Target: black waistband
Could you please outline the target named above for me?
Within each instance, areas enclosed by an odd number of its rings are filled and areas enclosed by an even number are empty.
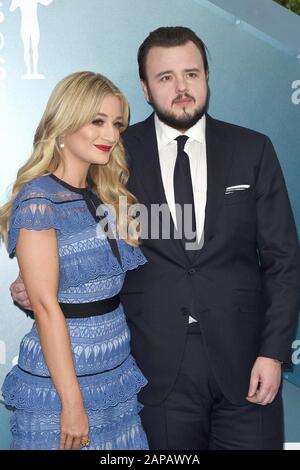
[[[187,333],[190,334],[201,334],[201,331],[200,326],[198,321],[194,322],[192,322],[188,324]]]
[[[110,312],[116,309],[120,304],[120,294],[118,294],[113,297],[106,299],[100,300],[95,302],[75,304],[73,303],[59,303],[60,307],[66,318],[83,318],[93,316],[97,316],[105,314]]]
[[[128,358],[127,356],[121,363],[114,367],[113,368],[98,372],[87,374],[77,375],[78,378],[82,378],[89,377],[97,376],[108,372],[111,372],[119,368],[125,363]],[[33,377],[41,378],[46,379],[51,379],[51,376],[40,375],[38,374],[34,374],[24,369],[17,364],[18,369],[19,369],[23,372]]]

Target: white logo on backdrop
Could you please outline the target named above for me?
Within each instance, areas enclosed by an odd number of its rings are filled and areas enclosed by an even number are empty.
[[[38,19],[38,8],[39,4],[47,6],[53,2],[53,0],[12,0],[10,7],[10,12],[13,12],[19,8],[21,12],[21,36],[24,48],[24,60],[26,68],[26,73],[22,75],[22,79],[45,79],[44,75],[38,72],[38,65],[39,55],[38,50],[40,38],[40,31]]]
[[[5,61],[3,57],[0,57],[0,79],[5,79],[7,74],[5,66]],[[0,30],[0,50],[2,50],[5,44],[5,39],[3,34]],[[0,24],[4,22],[5,18],[5,17],[2,11],[0,11]],[[0,0],[0,7],[4,6],[3,5],[3,4]]]
[[[4,340],[0,340],[0,363],[1,365],[6,364],[6,344]]]

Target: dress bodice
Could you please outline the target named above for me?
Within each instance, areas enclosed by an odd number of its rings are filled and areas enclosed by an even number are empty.
[[[115,218],[113,212],[99,200],[95,194],[89,189],[80,189],[69,185],[52,175],[46,175],[38,178],[24,185],[15,199],[11,216],[8,237],[8,250],[11,257],[15,256],[15,250],[20,228],[32,230],[43,230],[54,228],[57,235],[60,270],[58,300],[63,303],[79,303],[92,302],[114,296],[121,290],[126,272],[146,262],[145,258],[140,249],[129,245],[117,236]],[[102,216],[106,218],[113,233],[118,252],[113,252],[113,245],[108,240],[107,236],[96,214],[98,202]]]

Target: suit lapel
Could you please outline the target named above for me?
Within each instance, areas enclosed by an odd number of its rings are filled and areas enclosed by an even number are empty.
[[[138,147],[143,154],[140,163],[142,165],[141,169],[144,175],[141,182],[148,196],[148,200],[152,203],[162,204],[163,203],[167,203],[163,185],[160,167],[158,149],[157,141],[154,122],[154,113],[144,122],[144,132],[138,135],[139,140]]]
[[[164,240],[165,251],[169,250],[169,255],[175,260],[182,264],[187,264],[187,257],[181,239],[175,239],[172,234],[174,233],[175,227],[168,205],[164,189],[160,166],[158,148],[154,120],[154,113],[149,118],[144,121],[143,126],[143,131],[136,134],[137,138],[137,146],[134,152],[136,155],[140,154],[142,149],[142,155],[140,159],[136,158],[134,164],[135,168],[138,164],[139,168],[136,173],[138,181],[135,182],[140,188],[137,194],[139,200],[147,205],[150,212],[152,204],[165,204],[170,218],[170,226],[171,236],[170,240]],[[144,197],[140,198],[139,195],[142,191]]]
[[[233,154],[233,146],[224,134],[219,123],[207,115],[206,118],[206,143],[207,165],[207,199],[205,212],[204,235],[204,247],[197,253],[197,258],[205,253],[207,247],[214,236],[214,231],[218,216],[224,201],[226,185],[229,172],[231,167]]]

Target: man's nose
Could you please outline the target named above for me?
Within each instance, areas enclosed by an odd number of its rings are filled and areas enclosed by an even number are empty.
[[[176,90],[179,94],[180,93],[186,92],[188,88],[186,78],[184,77],[177,77],[176,82]]]

